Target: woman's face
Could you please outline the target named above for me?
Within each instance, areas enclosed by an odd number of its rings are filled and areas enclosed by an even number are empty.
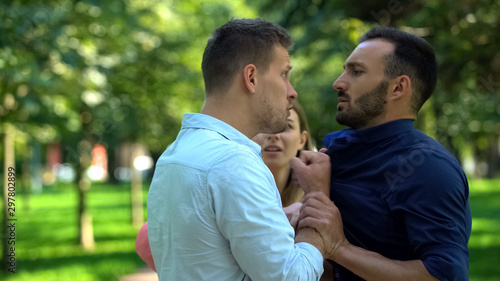
[[[307,138],[307,131],[300,132],[299,118],[297,114],[294,110],[290,110],[290,115],[287,119],[288,126],[285,132],[277,134],[270,134],[260,133],[252,139],[261,146],[261,150],[263,161],[270,169],[274,169],[284,167],[288,167],[290,159],[296,156],[298,150],[301,150],[305,145]]]

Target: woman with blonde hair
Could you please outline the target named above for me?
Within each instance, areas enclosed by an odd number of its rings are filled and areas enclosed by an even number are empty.
[[[290,160],[299,154],[301,150],[314,150],[314,146],[311,139],[306,115],[302,106],[295,100],[293,100],[293,108],[290,112],[290,116],[287,118],[288,126],[287,131],[277,134],[268,134],[260,133],[252,139],[261,146],[261,152],[263,161],[272,173],[275,179],[277,187],[281,196],[282,206],[286,207],[296,202],[300,202],[304,194],[303,190],[299,187],[297,182],[294,178],[290,165]]]

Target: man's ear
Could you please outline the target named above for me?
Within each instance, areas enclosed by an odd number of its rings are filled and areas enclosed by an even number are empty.
[[[243,70],[243,76],[245,88],[251,93],[255,93],[256,92],[257,80],[257,70],[256,66],[252,64],[247,64]]]
[[[394,81],[391,84],[391,94],[390,99],[398,99],[403,97],[404,96],[411,96],[412,94],[412,88],[411,79],[406,75],[402,75],[392,80]]]

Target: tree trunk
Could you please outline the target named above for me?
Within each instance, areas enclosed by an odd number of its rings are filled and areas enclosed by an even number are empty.
[[[90,251],[94,250],[95,244],[92,223],[92,217],[88,209],[88,195],[91,185],[90,179],[86,173],[92,162],[92,150],[94,146],[94,142],[90,127],[91,116],[90,112],[90,108],[84,105],[81,111],[82,121],[82,139],[78,145],[79,161],[79,166],[77,169],[76,185],[78,196],[77,225],[78,233],[78,242],[85,250]]]
[[[90,180],[86,174],[87,169],[89,168],[92,162],[92,143],[86,140],[82,140],[80,143],[80,166],[78,170],[77,182],[78,196],[78,214],[78,240],[85,250],[94,250],[94,235],[92,225],[92,217],[89,212],[88,207],[88,193],[91,185]]]
[[[476,178],[480,178],[484,176],[484,173],[482,169],[482,160],[481,151],[477,143],[477,141],[472,141],[472,151],[474,163],[474,175]]]
[[[142,181],[142,171],[136,169],[134,165],[134,161],[137,157],[142,155],[142,150],[140,145],[136,143],[132,145],[132,156],[130,160],[131,180],[131,191],[132,213],[132,223],[136,229],[140,229],[144,222],[143,217],[143,204]]]
[[[489,139],[488,154],[487,158],[488,157],[487,161],[488,165],[487,176],[489,178],[494,178],[497,176],[499,157],[499,135],[497,134],[492,134]]]
[[[31,168],[31,160],[33,152],[33,148],[32,147],[28,145],[27,150],[25,153],[23,160],[22,179],[22,186],[24,195],[23,198],[23,207],[25,210],[29,210],[30,203],[31,181],[32,176],[31,178],[32,173]]]
[[[41,152],[41,144],[37,141],[33,141],[32,146],[31,153],[32,151],[31,158],[31,163],[30,168],[31,174],[30,179],[31,177],[30,186],[30,193],[38,194],[42,192],[43,184],[42,175]]]
[[[447,147],[450,153],[462,164],[463,164],[461,160],[462,160],[461,154],[459,149],[457,149],[453,143],[453,137],[448,135],[446,137],[446,141]]]
[[[3,206],[2,243],[3,241],[2,267],[6,270],[16,267],[15,260],[15,252],[10,250],[11,247],[15,247],[15,226],[13,229],[11,225],[16,223],[15,213],[15,209],[8,209],[18,207],[17,201],[15,201],[15,185],[16,181],[14,145],[14,127],[6,122],[4,125],[4,187]],[[10,207],[8,205],[9,201],[14,203],[14,206]]]
[[[115,171],[118,165],[117,166],[116,155],[116,145],[110,144],[108,144],[108,150],[107,148],[108,158],[108,174],[109,176],[108,181],[109,183],[114,185],[119,183],[118,179],[115,176]]]
[[[78,170],[77,178],[78,200],[78,210],[77,214],[78,230],[78,242],[82,245],[85,250],[94,250],[94,242],[92,222],[92,218],[88,209],[88,193],[91,186],[90,180],[86,174],[87,169],[91,166],[92,157],[91,159],[92,146],[91,142],[83,139],[80,143],[80,166]]]

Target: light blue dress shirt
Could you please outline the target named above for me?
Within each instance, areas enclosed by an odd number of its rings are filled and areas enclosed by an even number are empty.
[[[201,114],[186,113],[183,118],[182,127],[175,142],[171,144],[158,160],[148,198],[148,237],[153,257],[160,281],[185,280],[213,280],[217,281],[232,280],[318,280],[323,272],[323,259],[321,253],[309,243],[294,243],[294,231],[282,209],[280,197],[272,175],[260,157],[260,146],[229,125],[215,118]]]

